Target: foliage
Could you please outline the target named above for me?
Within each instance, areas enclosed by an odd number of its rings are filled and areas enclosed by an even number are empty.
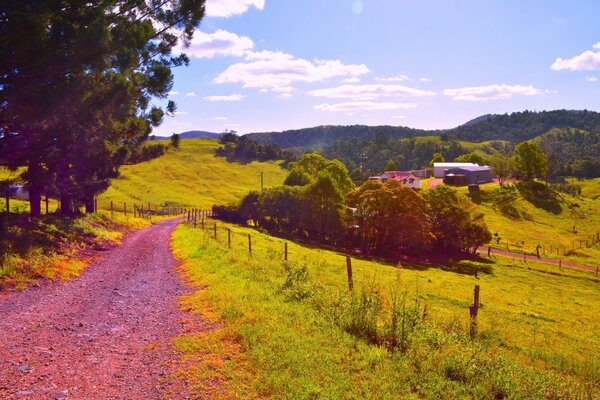
[[[455,162],[461,162],[474,163],[482,166],[490,164],[489,163],[488,158],[484,156],[477,152],[472,152],[470,153],[464,154],[459,156],[454,159]]]
[[[356,210],[353,216],[355,221],[356,231],[355,244],[368,254],[376,254],[396,257],[407,254],[414,255],[429,251],[433,238],[427,216],[427,208],[424,198],[410,188],[403,187],[398,181],[388,180],[385,184],[375,181],[369,181],[348,194],[348,205]]]
[[[498,180],[500,185],[503,185],[507,179],[511,178],[514,174],[515,168],[514,162],[512,158],[506,157],[500,154],[496,154],[490,158],[490,164]]]
[[[435,152],[437,153],[434,153],[430,162],[429,165],[429,166],[433,167],[434,163],[444,162],[445,160],[444,156],[439,152]]]
[[[171,146],[176,149],[180,148],[179,147],[180,141],[180,135],[175,133],[171,136],[170,140]]]
[[[531,142],[524,142],[520,143],[515,147],[514,158],[515,167],[520,174],[521,179],[526,180],[530,180],[537,176],[546,176],[548,169],[548,158],[541,149],[538,143],[529,141]]]
[[[384,172],[391,171],[397,171],[396,166],[393,160],[388,160],[388,161],[385,167]]]
[[[451,254],[457,252],[468,252],[475,251],[477,247],[490,241],[492,237],[484,220],[484,214],[479,211],[474,203],[454,189],[444,185],[440,185],[424,193],[427,201],[432,232],[435,237],[435,249],[441,254]]]
[[[151,144],[149,143],[133,149],[127,158],[126,164],[137,164],[157,158],[162,156],[166,153],[168,149],[167,145],[160,143]]]
[[[171,68],[188,62],[186,55],[173,56],[171,50],[179,40],[172,30],[177,29],[182,40],[189,42],[204,13],[204,0],[150,2],[105,0],[91,4],[80,2],[71,3],[40,1],[13,3],[0,11],[2,22],[0,26],[0,52],[3,56],[0,62],[0,157],[11,168],[26,166],[28,171],[24,175],[30,194],[32,215],[39,216],[41,192],[59,192],[64,213],[71,213],[75,202],[85,202],[88,211],[93,211],[93,197],[107,188],[109,179],[117,176],[119,166],[125,162],[127,151],[145,140],[153,127],[159,125],[165,112],[162,108],[149,104],[153,98],[165,98],[171,88],[173,77]],[[175,104],[169,101],[165,108],[167,112],[174,112]]]
[[[539,138],[539,143],[542,150],[548,157],[548,163],[550,175],[555,176],[571,176],[592,178],[593,177],[600,177],[600,130],[596,128],[592,131],[587,131],[576,129],[553,129]]]
[[[296,155],[292,152],[288,151],[283,151],[279,145],[273,144],[261,145],[250,139],[246,136],[238,136],[235,131],[228,131],[219,137],[219,142],[224,145],[216,151],[216,156],[224,157],[231,162],[238,161],[236,162],[246,163],[257,160],[260,161],[269,161],[284,160],[284,165],[296,159]]]

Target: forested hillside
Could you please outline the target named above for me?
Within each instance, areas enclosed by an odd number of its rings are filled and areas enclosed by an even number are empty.
[[[344,126],[324,126],[279,132],[250,133],[249,138],[261,144],[277,144],[283,148],[303,147],[313,149],[326,149],[342,139],[368,140],[374,138],[378,134],[383,134],[390,138],[404,138],[420,136],[440,135],[475,142],[481,142],[491,140],[507,140],[515,143],[532,139],[545,133],[554,128],[571,128],[589,131],[596,131],[600,129],[600,113],[591,111],[556,110],[537,112],[527,111],[501,115],[488,115],[477,118],[455,128],[443,130],[424,130],[405,127],[385,126],[366,126],[362,125]]]

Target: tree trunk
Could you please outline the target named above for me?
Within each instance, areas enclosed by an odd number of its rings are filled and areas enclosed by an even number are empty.
[[[31,186],[28,188],[30,203],[30,216],[35,218],[41,216],[41,189],[36,186]]]
[[[85,201],[85,212],[88,213],[92,213],[96,212],[95,205],[95,200],[93,195],[89,196],[86,196]]]
[[[73,216],[73,204],[72,197],[68,195],[64,194],[61,194],[60,199],[60,204],[61,214],[64,216]]]

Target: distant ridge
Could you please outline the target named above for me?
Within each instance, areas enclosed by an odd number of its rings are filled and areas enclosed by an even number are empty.
[[[221,133],[217,133],[205,131],[197,130],[193,130],[191,131],[186,131],[179,134],[180,138],[183,139],[206,138],[211,139],[218,139],[221,135]],[[155,140],[160,140],[165,139],[171,136],[155,136]]]
[[[596,131],[600,131],[600,113],[586,110],[556,110],[538,112],[526,111],[509,114],[489,114],[478,117],[452,129],[436,130],[415,129],[401,126],[368,126],[362,125],[340,126],[322,126],[278,132],[264,132],[247,134],[249,138],[261,144],[277,144],[283,148],[324,150],[341,141],[354,140],[369,140],[379,135],[383,135],[389,139],[395,139],[422,136],[441,136],[474,142],[482,142],[490,140],[505,140],[515,143],[533,139],[555,128],[565,129],[569,128]]]

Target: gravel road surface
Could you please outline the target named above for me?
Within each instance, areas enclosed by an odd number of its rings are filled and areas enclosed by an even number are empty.
[[[170,235],[177,224],[177,220],[168,220],[131,234],[117,247],[106,252],[100,261],[86,268],[80,277],[68,282],[46,284],[19,292],[4,293],[0,295],[0,399],[140,399],[173,398],[172,393],[177,390],[167,376],[174,371],[176,355],[170,340],[184,330],[185,316],[177,307],[178,296],[187,290],[180,282],[169,246]]]

